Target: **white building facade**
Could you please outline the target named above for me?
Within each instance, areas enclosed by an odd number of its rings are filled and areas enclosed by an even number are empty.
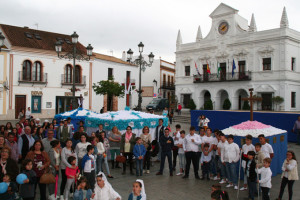
[[[75,81],[76,93],[76,97],[83,96],[83,108],[99,112],[103,106],[106,112],[107,107],[105,98],[95,94],[92,87],[94,83],[107,79],[108,68],[113,68],[115,80],[121,83],[126,79],[126,71],[131,72],[131,76],[135,77],[138,71],[136,66],[134,66],[117,58],[100,54],[96,54],[92,56],[90,61],[76,61],[76,67],[73,66],[73,60],[65,59],[59,59],[55,50],[55,42],[59,41],[63,42],[62,49],[62,55],[72,50],[71,36],[55,33],[47,32],[39,30],[30,29],[26,27],[19,27],[1,24],[0,31],[5,37],[5,46],[0,53],[0,120],[5,120],[16,119],[21,109],[26,109],[31,106],[32,117],[38,118],[52,118],[55,114],[64,112],[72,109],[72,87],[73,81]],[[114,105],[113,110],[124,109],[126,104],[125,98],[114,98]],[[77,49],[79,53],[86,55],[86,48],[78,42]],[[133,93],[130,97],[131,104],[137,104],[137,95]],[[73,73],[75,73],[75,80],[73,80]]]
[[[262,101],[254,104],[255,110],[267,110],[300,111],[300,97],[300,64],[299,60],[300,56],[300,34],[299,32],[289,28],[288,20],[285,8],[284,8],[280,24],[280,28],[262,31],[257,31],[254,15],[252,15],[251,21],[249,26],[247,20],[239,15],[237,10],[222,3],[211,13],[212,23],[211,30],[205,38],[202,37],[200,26],[199,26],[195,42],[183,44],[180,30],[178,33],[176,47],[176,94],[180,102],[186,107],[190,99],[193,99],[198,109],[204,108],[204,103],[210,99],[213,104],[213,109],[218,110],[222,110],[224,101],[228,98],[232,104],[230,109],[235,110],[243,109],[243,98],[249,95],[249,89],[253,87],[255,96],[262,97]],[[279,96],[285,100],[279,105],[275,105],[271,98]]]

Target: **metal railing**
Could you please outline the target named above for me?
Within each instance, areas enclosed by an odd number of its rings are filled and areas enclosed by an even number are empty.
[[[249,71],[245,72],[235,72],[233,76],[232,77],[232,73],[219,73],[209,74],[207,73],[199,75],[194,75],[194,83],[201,83],[212,82],[216,82],[235,81],[250,81],[251,79],[251,72]]]
[[[18,81],[20,85],[20,83],[24,83],[41,84],[46,84],[48,83],[47,76],[49,74],[45,73],[33,74],[32,72],[30,73],[25,72],[21,71],[18,71]]]
[[[68,76],[65,74],[61,74],[61,84],[64,85],[72,85],[73,83],[72,77]],[[80,80],[78,81],[79,80],[75,80],[75,85],[78,86],[84,86],[85,88],[86,84],[86,76],[81,76]]]
[[[163,81],[161,87],[163,89],[175,90],[175,86],[173,82],[171,82]]]

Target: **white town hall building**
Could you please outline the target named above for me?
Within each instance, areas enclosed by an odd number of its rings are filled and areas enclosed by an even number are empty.
[[[199,26],[195,42],[183,44],[180,30],[178,33],[176,48],[176,94],[180,103],[186,106],[190,99],[193,99],[198,109],[203,108],[205,101],[211,99],[213,103],[213,109],[219,110],[223,109],[223,104],[226,97],[231,101],[231,110],[237,110],[242,108],[243,104],[242,98],[249,95],[249,88],[253,88],[255,96],[262,97],[262,101],[255,103],[254,108],[257,110],[272,110],[276,108],[272,102],[272,97],[279,96],[283,98],[284,102],[278,105],[278,110],[287,111],[300,111],[300,32],[289,28],[288,18],[284,7],[279,28],[261,31],[257,31],[254,15],[253,14],[249,25],[247,20],[239,15],[237,10],[225,4],[221,3],[210,15],[212,21],[212,25],[209,33],[204,39]],[[236,67],[233,74],[232,71],[234,61]]]

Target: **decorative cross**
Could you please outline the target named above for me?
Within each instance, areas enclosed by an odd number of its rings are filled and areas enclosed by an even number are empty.
[[[249,89],[250,95],[250,97],[248,98],[242,98],[242,100],[247,101],[251,102],[250,103],[250,121],[253,121],[253,102],[258,101],[262,101],[262,98],[258,97],[253,97],[253,88],[251,88]]]

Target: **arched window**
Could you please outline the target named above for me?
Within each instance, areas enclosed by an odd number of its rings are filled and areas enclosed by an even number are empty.
[[[32,81],[41,81],[42,79],[42,66],[41,62],[37,62],[39,61],[35,62],[34,63],[32,70]]]
[[[31,72],[32,64],[29,60],[25,60],[23,63],[23,68],[22,77],[24,81],[31,81]]]
[[[65,82],[68,83],[72,83],[72,66],[69,64],[67,64],[65,68]]]
[[[81,66],[77,65],[75,67],[75,83],[79,83],[80,85],[81,81]]]

